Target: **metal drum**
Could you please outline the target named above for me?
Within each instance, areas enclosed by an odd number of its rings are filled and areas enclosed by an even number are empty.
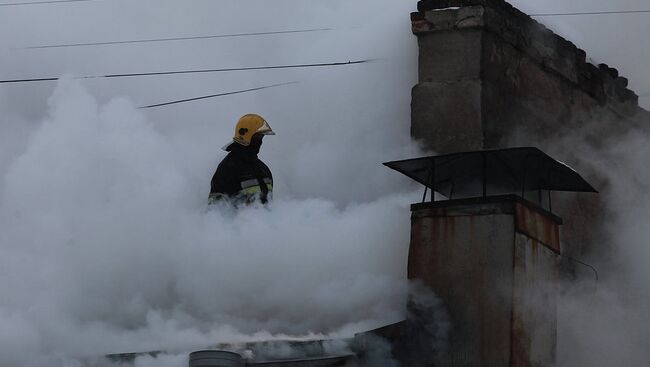
[[[205,350],[201,351],[196,351],[189,354],[189,367],[245,367],[246,363],[239,354],[233,352],[213,350]]]

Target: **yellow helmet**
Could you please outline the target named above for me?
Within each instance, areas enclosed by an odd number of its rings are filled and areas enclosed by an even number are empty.
[[[256,114],[246,114],[239,119],[235,128],[235,133],[233,139],[234,142],[244,146],[250,146],[252,137],[256,134],[271,135],[275,135],[275,134],[264,118]],[[230,142],[227,146],[231,144]]]

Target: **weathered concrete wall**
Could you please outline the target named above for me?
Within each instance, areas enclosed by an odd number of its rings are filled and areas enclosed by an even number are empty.
[[[559,257],[556,252],[542,244],[538,241],[525,235],[517,233],[515,237],[514,258],[513,310],[512,317],[512,365],[520,367],[551,366],[555,363],[557,344],[557,306]]]
[[[414,87],[412,93],[412,120],[411,131],[413,136],[426,142],[431,147],[442,153],[467,150],[476,150],[482,148],[481,99],[481,51],[482,35],[479,30],[469,30],[465,32],[434,32],[425,37],[419,37],[420,49],[432,50],[432,52],[419,52],[419,84]],[[456,55],[448,58],[444,55]]]
[[[559,219],[511,195],[468,200],[456,200],[413,205],[412,210],[412,229],[408,268],[409,279],[419,279],[432,288],[447,306],[452,325],[448,352],[435,361],[437,366],[550,366],[554,360],[556,337],[555,288],[559,259]]]
[[[515,146],[536,146],[583,171],[588,168],[579,165],[579,161],[588,161],[589,157],[576,157],[570,148],[558,146],[558,140],[573,135],[578,138],[587,133],[585,126],[597,126],[588,138],[595,144],[637,128],[650,127],[650,113],[638,107],[638,96],[627,88],[627,79],[619,76],[617,71],[605,65],[595,66],[586,62],[586,54],[570,42],[557,35],[502,0],[425,0],[418,3],[418,12],[411,15],[412,25],[420,46],[419,83],[412,90],[412,136],[437,153]],[[579,254],[601,234],[596,230],[600,214],[604,212],[602,203],[593,195],[574,195],[556,201],[555,209],[567,220],[564,236],[570,255]],[[587,171],[587,178],[599,186],[605,186],[597,173]]]

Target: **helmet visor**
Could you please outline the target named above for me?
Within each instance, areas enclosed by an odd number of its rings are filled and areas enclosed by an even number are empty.
[[[265,120],[263,124],[256,132],[256,134],[269,135],[275,135],[275,132],[274,132],[266,121]]]

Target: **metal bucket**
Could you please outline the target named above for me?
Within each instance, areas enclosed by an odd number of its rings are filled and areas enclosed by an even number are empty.
[[[213,350],[205,350],[201,351],[196,351],[189,354],[189,367],[245,367],[245,362],[239,354],[233,352]]]

